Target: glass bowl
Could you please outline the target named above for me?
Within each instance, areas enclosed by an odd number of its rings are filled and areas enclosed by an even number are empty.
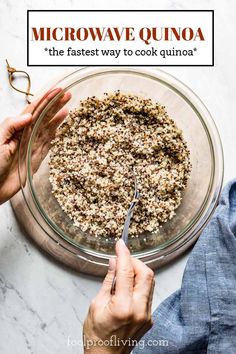
[[[215,125],[207,109],[196,95],[182,83],[168,74],[160,70],[129,67],[118,67],[100,68],[88,67],[76,71],[64,77],[53,85],[63,89],[46,107],[32,126],[25,129],[20,145],[19,160],[19,176],[21,181],[24,209],[26,205],[30,215],[23,224],[31,224],[27,233],[32,234],[36,224],[39,229],[37,237],[32,235],[38,244],[59,259],[75,268],[88,273],[94,273],[94,268],[98,267],[95,273],[103,274],[109,258],[114,252],[114,238],[96,238],[74,226],[70,219],[61,208],[51,191],[51,185],[49,181],[49,162],[48,144],[43,153],[42,163],[36,171],[32,163],[32,156],[35,150],[42,140],[42,135],[46,133],[44,123],[46,115],[50,114],[50,108],[58,101],[62,94],[69,90],[72,94],[72,98],[67,105],[70,110],[79,105],[80,100],[92,96],[102,97],[105,92],[111,92],[117,90],[126,93],[136,94],[160,103],[166,107],[168,113],[182,130],[190,152],[192,168],[191,175],[180,206],[176,209],[176,215],[162,226],[157,233],[146,233],[129,240],[129,246],[132,253],[154,268],[172,259],[182,252],[194,242],[202,229],[209,219],[217,203],[222,184],[223,174],[223,158],[221,142]],[[19,203],[13,202],[14,209],[20,210]],[[79,265],[74,265],[79,258]]]

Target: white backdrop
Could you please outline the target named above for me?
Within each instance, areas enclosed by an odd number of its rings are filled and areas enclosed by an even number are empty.
[[[0,207],[0,353],[9,354],[21,354],[25,353],[44,354],[55,354],[82,353],[82,348],[78,347],[74,348],[67,345],[68,337],[81,338],[81,327],[90,301],[99,289],[101,280],[77,274],[60,266],[39,251],[27,238],[14,219],[9,203]],[[59,67],[51,68],[26,68],[26,9],[97,9],[110,9],[114,8],[131,9],[215,9],[215,67],[170,67],[162,69],[176,76],[195,91],[210,110],[220,132],[225,152],[225,181],[236,177],[236,161],[235,157],[236,145],[235,134],[236,130],[235,105],[236,85],[235,34],[236,12],[236,2],[232,0],[223,1],[217,0],[171,0],[161,1],[121,0],[117,2],[105,1],[53,0],[30,1],[0,0],[0,101],[1,113],[0,120],[9,115],[17,114],[23,106],[23,96],[14,92],[9,88],[5,63],[5,57],[15,67],[28,70],[32,79],[32,91],[36,92],[50,80],[68,69]],[[187,259],[187,255],[158,272],[154,297],[154,307],[163,299],[180,286],[184,267]]]

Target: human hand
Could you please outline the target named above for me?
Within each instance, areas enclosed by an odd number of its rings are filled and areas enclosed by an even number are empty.
[[[18,149],[20,140],[23,139],[23,144],[26,150],[28,140],[32,127],[48,103],[62,90],[58,88],[49,92],[45,95],[27,106],[26,107],[21,115],[16,117],[8,118],[0,124],[0,204],[2,204],[13,196],[20,188],[20,184],[18,172]],[[67,92],[53,105],[43,121],[44,129],[44,133],[37,143],[34,147],[32,162],[33,170],[37,170],[48,151],[50,143],[54,136],[57,128],[68,114],[68,109],[64,107],[71,97],[71,93]],[[28,131],[23,133],[24,129]]]
[[[99,293],[91,303],[87,317],[84,324],[84,340],[85,354],[90,353],[130,353],[133,347],[146,332],[152,327],[151,310],[152,301],[154,286],[154,272],[139,260],[131,257],[130,253],[123,240],[119,240],[116,245],[116,249],[117,259],[111,259],[109,263],[109,269]],[[116,286],[115,293],[111,295],[111,288],[114,275],[116,273]]]

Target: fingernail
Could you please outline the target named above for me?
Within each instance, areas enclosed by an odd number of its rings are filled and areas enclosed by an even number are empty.
[[[122,247],[127,248],[127,247],[124,241],[122,240],[124,239],[120,239],[117,241],[117,245],[118,244]]]
[[[119,249],[123,251],[122,252],[130,253],[130,252],[127,246],[123,240],[124,239],[120,239],[117,241],[118,251]]]
[[[14,118],[17,120],[19,120],[19,118],[23,120],[30,119],[32,118],[32,114],[30,113],[27,113],[23,114]]]
[[[115,258],[110,258],[109,261],[109,269],[108,267],[109,271],[114,271],[116,266],[116,262]]]

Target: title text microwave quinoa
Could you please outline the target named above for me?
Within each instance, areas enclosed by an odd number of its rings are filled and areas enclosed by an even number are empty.
[[[167,113],[165,107],[148,99],[118,92],[106,94],[102,98],[90,97],[80,102],[80,106],[71,112],[59,128],[56,137],[52,142],[50,154],[50,179],[53,193],[61,207],[79,228],[92,234],[96,237],[103,237],[112,236],[118,239],[121,235],[127,211],[132,200],[134,191],[134,169],[137,179],[140,198],[134,212],[129,231],[130,237],[135,237],[146,231],[152,232],[156,231],[160,225],[173,217],[176,209],[181,203],[182,193],[186,186],[191,171],[190,156],[181,131]]]

